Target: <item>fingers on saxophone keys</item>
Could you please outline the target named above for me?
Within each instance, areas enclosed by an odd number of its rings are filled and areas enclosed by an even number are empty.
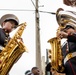
[[[60,38],[62,39],[63,37],[61,34]]]
[[[60,32],[60,38],[63,38],[63,36]]]

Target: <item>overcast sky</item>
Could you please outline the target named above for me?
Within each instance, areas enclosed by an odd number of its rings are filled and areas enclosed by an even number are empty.
[[[34,12],[35,8],[33,4],[32,5],[32,1],[33,1],[35,5],[35,0],[1,0],[0,5],[0,17],[5,14],[10,13],[17,15],[18,19],[19,17],[20,23],[26,22],[27,24],[26,29],[25,29],[23,34],[22,37],[24,41],[24,43],[28,49],[29,52],[27,53],[25,52],[19,60],[12,68],[10,72],[10,75],[24,75],[25,71],[32,68],[34,65],[35,67],[35,49],[36,51],[35,45],[36,41],[34,40],[36,40],[35,35],[35,10]],[[46,49],[49,49],[50,47],[49,43],[46,42],[51,38],[55,36],[57,27],[58,27],[58,24],[57,24],[55,15],[53,15],[49,13],[39,12],[39,17],[40,21],[39,19],[40,29],[40,38],[41,42],[40,40],[41,46],[41,54],[42,56],[46,56]],[[58,8],[64,8],[66,10],[76,10],[76,9],[70,7],[63,4],[62,0],[39,0],[39,11],[54,12],[56,12]]]

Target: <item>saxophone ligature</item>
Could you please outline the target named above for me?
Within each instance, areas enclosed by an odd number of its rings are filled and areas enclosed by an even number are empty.
[[[59,72],[63,72],[64,71],[63,62],[63,57],[61,47],[61,40],[63,39],[61,39],[56,36],[56,37],[49,39],[48,41],[51,45],[51,59],[50,57],[52,68]],[[59,8],[56,13],[56,19],[58,23],[59,26],[57,30],[56,34],[62,30],[64,29],[62,28],[64,28],[68,25],[72,25],[76,30],[76,12],[70,11],[64,11],[64,9],[60,8]]]
[[[20,24],[18,29],[16,33],[14,35],[10,40],[7,45],[3,48],[1,53],[0,54],[0,62],[1,60],[0,67],[0,75],[8,75],[8,74],[10,70],[14,64],[16,61],[17,63],[17,61],[26,50],[27,52],[27,49],[23,42],[22,41],[18,41],[19,38],[21,38],[21,36],[26,26],[26,22],[21,24]]]

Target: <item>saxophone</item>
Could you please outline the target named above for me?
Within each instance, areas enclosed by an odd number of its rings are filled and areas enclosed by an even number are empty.
[[[61,39],[57,37],[55,37],[48,40],[48,41],[51,45],[51,49],[52,47],[51,52],[51,59],[50,57],[51,61],[52,68],[59,72],[63,72],[64,71],[63,62],[63,57],[61,47]],[[67,26],[65,25],[72,25],[76,30],[76,12],[70,11],[65,11],[61,8],[59,8],[56,13],[56,19],[58,23],[59,27],[58,26],[57,32],[58,32],[62,30]],[[57,33],[56,32],[56,34],[57,34]]]
[[[15,62],[16,62],[25,51],[27,51],[27,49],[23,43],[23,42],[18,40],[21,36],[23,32],[24,28],[25,30],[26,24],[27,23],[23,23],[19,25],[20,27],[19,28],[13,37],[13,39],[12,37],[6,46],[5,46],[0,54],[0,59],[2,62],[0,64],[0,75],[7,75]]]
[[[61,48],[61,39],[57,37],[55,37],[48,40],[48,41],[51,45],[51,62],[52,68],[59,72],[63,72],[64,68],[62,65],[62,60],[63,58]],[[60,27],[59,27],[57,32],[58,32]]]

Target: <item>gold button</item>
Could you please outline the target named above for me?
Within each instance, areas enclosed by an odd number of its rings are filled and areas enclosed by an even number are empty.
[[[67,55],[68,59],[68,60],[72,58],[72,53],[71,53]]]

